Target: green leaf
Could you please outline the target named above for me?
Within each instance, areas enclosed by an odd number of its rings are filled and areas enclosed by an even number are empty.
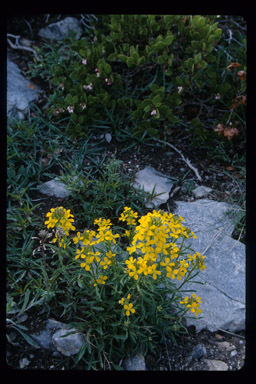
[[[71,94],[67,94],[67,95],[64,100],[66,102],[64,103],[71,104],[72,104],[73,100],[72,102],[73,99]]]
[[[108,64],[106,64],[104,69],[105,69],[106,74],[110,74],[112,71],[112,69],[110,65]]]
[[[60,79],[56,78],[52,78],[54,79],[51,79],[51,84],[55,86],[59,85],[60,83]]]
[[[127,66],[130,67],[133,65],[134,65],[135,62],[133,57],[128,57],[127,62]]]
[[[40,345],[39,345],[29,336],[20,330],[19,328],[15,327],[14,327],[24,338],[29,344],[36,348],[41,348]]]
[[[126,55],[120,54],[118,55],[118,59],[120,59],[120,61],[126,63],[128,58]]]
[[[117,57],[117,53],[115,52],[113,53],[108,56],[108,60],[111,61],[115,61],[115,60]]]
[[[128,336],[127,334],[123,335],[113,335],[114,338],[118,340],[126,340]]]

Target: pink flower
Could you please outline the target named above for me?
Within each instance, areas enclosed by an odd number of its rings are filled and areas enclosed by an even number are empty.
[[[155,109],[152,111],[151,112],[151,116],[156,115],[156,113],[157,113]]]
[[[85,65],[87,64],[87,59],[85,57],[82,61],[82,64]]]
[[[106,81],[107,85],[111,85],[111,83],[110,79],[106,78],[105,79],[105,83]]]
[[[178,88],[178,94],[181,93],[181,92],[183,88],[184,87],[180,86]]]

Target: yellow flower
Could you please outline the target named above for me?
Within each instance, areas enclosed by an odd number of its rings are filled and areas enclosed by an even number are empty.
[[[130,297],[131,297],[130,294],[128,294],[126,299],[122,297],[119,301],[120,304],[123,305],[123,306],[126,311],[126,316],[130,316],[130,313],[135,313],[135,309],[133,308],[133,304],[131,303],[129,303]]]
[[[70,212],[70,210],[67,210],[62,207],[52,208],[50,210],[46,215],[47,218],[48,216],[48,220],[45,221],[45,225],[47,225],[47,228],[61,227],[67,236],[69,235],[69,231],[71,230],[75,230],[75,228],[72,224],[74,221],[73,217],[74,217]]]
[[[85,258],[84,249],[84,247],[80,248],[82,249],[77,249],[76,252],[75,260],[76,259],[80,258],[78,257]]]
[[[133,304],[131,303],[127,304],[129,305],[124,305],[124,309],[126,310],[126,316],[130,316],[130,313],[135,313],[135,309],[133,308]]]
[[[184,304],[195,316],[197,316],[199,312],[200,313],[202,312],[200,308],[199,307],[199,303],[203,303],[202,302],[201,298],[194,293],[193,293],[191,297],[189,298],[187,295],[181,302],[180,300],[180,304]]]
[[[100,262],[100,265],[103,266],[103,269],[107,269],[109,265],[110,263],[111,265],[111,260],[110,260],[106,257],[104,257],[103,261]]]
[[[100,275],[98,279],[95,280],[93,285],[96,286],[99,284],[105,285],[103,284],[105,284],[105,280],[107,280],[107,276]]]
[[[126,207],[125,207],[123,212],[121,214],[119,220],[124,222],[126,221],[129,226],[132,225],[136,226],[136,222],[135,219],[137,219],[138,215],[138,213],[130,209],[132,208]]]

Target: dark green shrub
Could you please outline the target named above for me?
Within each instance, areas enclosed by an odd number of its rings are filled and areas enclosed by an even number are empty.
[[[136,136],[141,136],[146,132],[154,135],[158,134],[159,129],[166,129],[172,125],[177,124],[182,117],[182,109],[183,97],[188,92],[198,90],[203,86],[202,80],[209,64],[215,61],[213,49],[220,39],[222,31],[212,16],[156,15],[102,15],[94,25],[95,37],[91,40],[85,37],[78,40],[73,40],[70,50],[74,53],[60,62],[54,67],[52,80],[53,93],[50,99],[51,106],[48,112],[61,117],[70,115],[71,121],[68,131],[73,135],[85,134],[94,127],[100,127],[115,132],[125,128],[132,134]]]

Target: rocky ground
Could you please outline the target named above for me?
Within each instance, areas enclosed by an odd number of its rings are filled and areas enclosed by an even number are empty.
[[[244,367],[246,356],[246,346],[245,333],[234,334],[224,331],[210,332],[206,330],[196,333],[194,327],[190,327],[187,334],[181,336],[176,345],[169,340],[164,340],[156,354],[149,353],[143,360],[143,367],[145,363],[145,370],[154,371],[233,371],[239,370]],[[8,366],[14,369],[35,370],[72,370],[72,359],[55,350],[50,350],[41,348],[37,349],[28,344],[23,337],[16,333],[12,332],[11,335],[12,342],[7,344],[6,358]],[[26,320],[22,324],[28,328],[27,334],[39,334],[45,326],[46,320],[46,316],[32,311],[26,316]],[[74,369],[78,370],[82,370],[86,369],[83,363],[79,363]],[[124,362],[120,360],[121,367]],[[110,370],[107,365],[105,370]]]
[[[106,149],[108,156],[122,160],[123,171],[127,176],[132,178],[136,172],[148,165],[171,177],[175,184],[168,201],[163,208],[172,212],[175,208],[175,201],[193,201],[195,198],[192,191],[198,185],[204,185],[212,189],[206,198],[221,201],[228,201],[239,198],[243,192],[240,181],[242,177],[238,169],[234,168],[227,173],[227,168],[231,164],[218,164],[210,158],[205,157],[204,153],[191,151],[190,143],[183,131],[180,135],[170,135],[168,140],[178,148],[182,148],[182,152],[191,162],[203,179],[200,183],[195,174],[176,152],[166,147],[163,149],[159,144],[153,147],[141,146],[140,150],[133,148],[121,153],[126,146],[112,138],[110,142],[106,142]],[[169,340],[164,340],[156,354],[148,354],[145,358],[145,369],[152,371],[205,371],[214,370],[231,371],[240,370],[244,365],[246,357],[246,347],[245,332],[234,333],[223,330],[212,332],[205,330],[197,332],[192,325],[188,330],[188,334],[181,336],[176,346]],[[41,348],[39,349],[32,347],[18,332],[10,331],[9,340],[6,344],[6,358],[7,364],[11,369],[34,370],[67,370],[72,369],[72,360],[58,352]],[[38,332],[43,329],[47,320],[45,313],[39,313],[32,310],[25,313],[22,324],[29,329],[27,333],[32,334]],[[39,210],[42,217],[52,207],[52,203],[57,198],[47,198],[39,192],[32,197],[38,199],[38,203],[42,203]],[[21,68],[26,69],[26,58],[30,53],[22,51],[14,51],[9,48],[9,53],[11,57]],[[245,243],[245,236],[237,229],[233,232],[232,237]],[[87,369],[82,362],[75,369],[82,370]],[[30,37],[29,28],[25,37]],[[106,370],[110,369],[106,365]],[[120,365],[124,364],[121,360]]]

